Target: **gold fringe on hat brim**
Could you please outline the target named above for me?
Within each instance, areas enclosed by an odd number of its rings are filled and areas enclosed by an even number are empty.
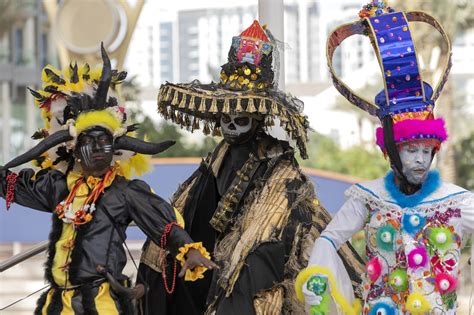
[[[205,134],[220,135],[220,128],[218,123],[221,114],[249,113],[263,118],[266,126],[274,126],[274,118],[279,118],[281,127],[287,132],[291,139],[295,140],[302,158],[307,159],[307,147],[309,123],[306,116],[289,107],[281,100],[270,95],[227,91],[214,86],[214,90],[207,90],[167,83],[161,86],[158,95],[158,112],[167,120],[171,121],[192,132],[199,129]]]

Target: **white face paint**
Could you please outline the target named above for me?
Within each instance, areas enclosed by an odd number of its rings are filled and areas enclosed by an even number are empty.
[[[224,114],[221,117],[220,123],[224,139],[229,143],[232,144],[240,143],[249,138],[250,134],[249,134],[252,130],[252,124],[253,118],[243,113],[235,115],[231,114],[230,115]]]
[[[422,184],[425,181],[432,162],[432,153],[434,149],[434,146],[428,145],[421,143],[408,143],[403,145],[399,150],[399,153],[403,168],[403,173],[407,179],[411,184],[418,185]]]

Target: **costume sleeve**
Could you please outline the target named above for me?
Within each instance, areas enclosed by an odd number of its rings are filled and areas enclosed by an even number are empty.
[[[473,235],[474,233],[474,194],[468,192],[468,196],[462,201],[461,210],[462,225],[465,234],[469,234]]]
[[[150,188],[145,182],[138,180],[134,180],[129,183],[126,192],[126,199],[129,206],[129,215],[135,222],[140,229],[154,242],[159,245],[166,225],[173,222],[177,222],[175,211],[170,204],[158,196],[151,192]],[[175,257],[180,252],[180,248],[187,244],[193,243],[193,241],[186,231],[182,228],[175,225],[174,224],[166,238],[167,243],[167,247]]]
[[[359,199],[349,198],[344,204],[331,221],[321,235],[321,237],[326,239],[333,244],[337,251],[343,243],[350,239],[353,235],[364,227],[367,216],[367,210],[363,203]],[[313,264],[313,260],[317,259],[318,253],[313,250],[310,260],[310,264]]]
[[[39,171],[36,175],[33,169],[24,169],[19,172],[14,185],[14,202],[26,207],[47,212],[52,212],[60,201],[62,201],[66,196],[68,192],[65,175],[58,171]],[[7,176],[13,173],[5,169],[0,169],[0,197],[5,198],[7,193],[8,185],[7,180]]]
[[[367,215],[367,211],[362,201],[354,198],[349,198],[328,225],[318,240],[314,244],[307,268],[303,269],[298,276],[295,286],[300,299],[304,299],[303,288],[308,280],[314,275],[325,275],[328,279],[329,291],[333,300],[340,311],[345,314],[356,314],[359,306],[355,306],[354,293],[349,275],[337,251],[352,235],[363,228]]]

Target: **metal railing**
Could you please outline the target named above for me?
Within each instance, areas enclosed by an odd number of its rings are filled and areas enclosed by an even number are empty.
[[[45,251],[48,247],[49,242],[48,240],[40,242],[33,247],[25,251],[11,257],[2,262],[0,262],[0,273],[1,273],[22,262],[36,255]],[[133,220],[129,225],[129,227],[136,227],[136,224]]]
[[[46,240],[25,251],[13,256],[2,262],[0,262],[0,273],[36,255],[40,253],[41,253],[47,249],[49,243],[50,242]]]

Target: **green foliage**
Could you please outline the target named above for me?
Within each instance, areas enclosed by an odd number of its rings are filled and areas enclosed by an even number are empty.
[[[180,132],[179,127],[166,121],[162,121],[157,123],[143,112],[138,104],[141,88],[136,81],[136,75],[124,81],[121,87],[121,95],[123,99],[127,101],[128,112],[131,123],[139,123],[139,128],[136,132],[139,139],[146,139],[151,142],[159,142],[167,140],[171,140],[176,141],[176,144],[164,152],[160,153],[158,157],[204,157],[215,148],[218,142],[214,137],[207,136],[201,141],[190,143],[186,139],[187,137]]]
[[[161,121],[160,123],[156,123],[149,117],[141,113],[141,111],[136,109],[132,111],[130,117],[132,122],[140,124],[139,129],[136,131],[138,138],[153,142],[160,142],[166,140],[171,140],[176,141],[176,144],[166,151],[161,153],[158,157],[204,157],[216,147],[217,143],[217,139],[207,136],[201,141],[194,143],[187,143],[186,138],[176,125],[173,124],[166,121]]]
[[[303,166],[311,167],[319,169],[326,170],[357,177],[365,179],[374,179],[385,175],[389,168],[389,164],[384,158],[380,151],[369,151],[361,146],[356,146],[343,150],[329,137],[315,132],[310,138],[309,149],[309,159],[301,162]]]
[[[457,181],[459,185],[466,188],[470,190],[474,190],[474,132],[470,136],[464,139],[458,143],[455,147],[456,167],[456,171]]]

